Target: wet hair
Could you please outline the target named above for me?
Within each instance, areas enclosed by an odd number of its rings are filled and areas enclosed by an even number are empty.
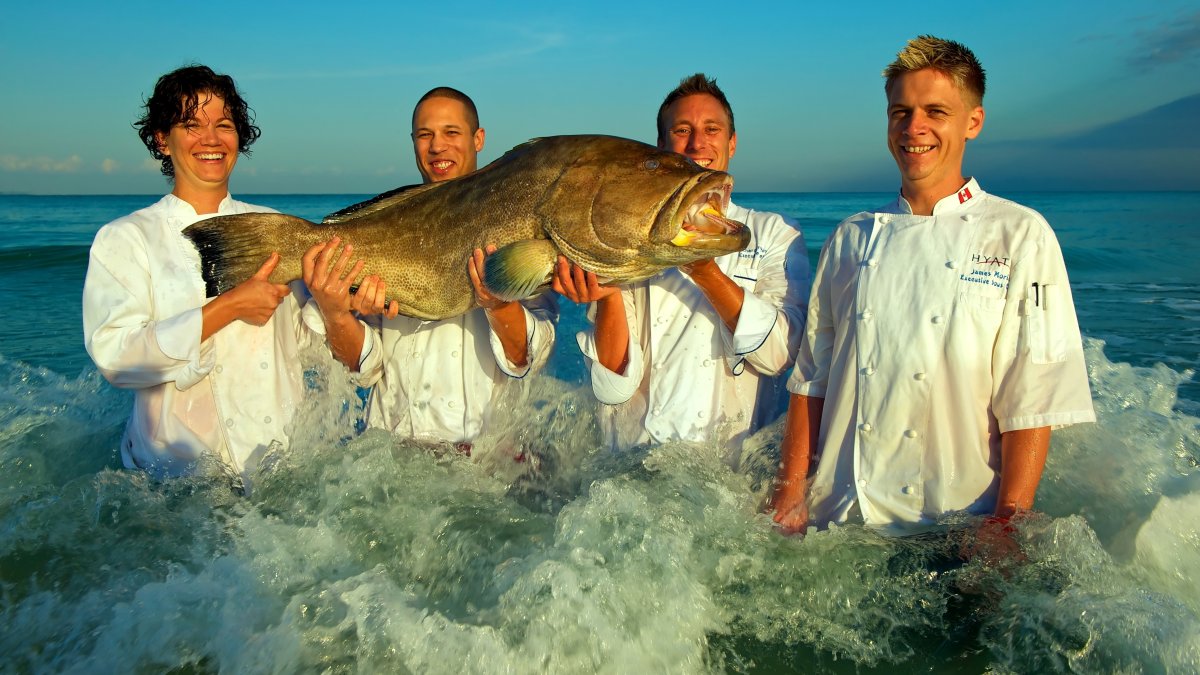
[[[464,93],[456,89],[441,85],[430,90],[419,99],[413,110],[412,124],[415,126],[417,110],[426,100],[437,97],[453,99],[463,104],[467,113],[467,120],[472,134],[480,128],[479,118],[476,106],[472,99]]]
[[[705,94],[712,96],[721,104],[728,116],[731,136],[735,131],[733,111],[724,93],[717,85],[715,78],[709,78],[702,73],[697,73],[682,79],[677,87],[668,94],[660,106],[657,117],[658,135],[658,142],[662,144],[666,131],[665,116],[668,108],[676,101],[687,96]]]
[[[220,96],[225,103],[227,114],[234,123],[239,139],[238,153],[250,155],[250,147],[261,135],[261,130],[254,123],[253,112],[239,94],[233,79],[227,75],[217,74],[206,65],[188,65],[159,77],[150,99],[144,102],[145,114],[133,124],[142,141],[155,159],[160,160],[162,174],[172,179],[175,173],[171,158],[163,152],[157,135],[167,136],[174,126],[193,118],[200,107],[213,95]]]
[[[963,95],[965,100],[972,105],[982,105],[986,84],[985,71],[971,50],[960,43],[927,35],[923,35],[909,41],[897,55],[897,59],[886,67],[882,74],[886,78],[885,91],[889,94],[896,79],[903,74],[929,68],[935,69],[950,78]]]

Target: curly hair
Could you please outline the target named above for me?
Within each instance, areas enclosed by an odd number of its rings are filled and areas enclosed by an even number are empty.
[[[239,141],[238,153],[250,155],[250,147],[261,135],[261,130],[254,123],[253,111],[239,94],[232,77],[216,73],[206,65],[189,65],[166,74],[159,78],[149,99],[144,102],[145,114],[132,125],[154,158],[160,160],[162,174],[173,180],[175,174],[174,167],[170,157],[163,153],[158,137],[168,135],[173,127],[194,117],[198,108],[212,95],[220,96],[224,101],[228,115],[235,125]]]
[[[900,75],[928,68],[941,72],[952,80],[971,105],[982,105],[986,84],[986,73],[973,52],[961,43],[928,35],[922,35],[909,41],[897,55],[896,60],[889,64],[882,74],[886,79],[885,90],[889,95],[893,84]]]
[[[729,119],[729,130],[731,135],[735,133],[734,116],[732,109],[724,93],[717,85],[715,78],[709,78],[702,73],[696,73],[681,80],[679,85],[666,96],[659,109],[657,117],[658,135],[658,142],[661,143],[666,136],[666,123],[665,116],[668,109],[673,103],[680,99],[690,95],[705,94],[712,96],[721,104]]]

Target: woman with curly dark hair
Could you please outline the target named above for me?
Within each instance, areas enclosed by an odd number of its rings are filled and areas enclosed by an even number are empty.
[[[303,388],[298,356],[299,343],[306,335],[298,316],[303,296],[267,279],[279,259],[274,253],[249,280],[214,298],[206,300],[197,251],[180,231],[205,216],[272,210],[234,200],[229,193],[229,180],[238,159],[261,134],[231,77],[194,64],[161,76],[135,129],[172,184],[172,192],[151,206],[105,225],[94,238],[84,290],[83,311],[85,347],[102,374],[115,386],[135,390],[134,408],[119,449],[125,466],[164,476],[190,473],[207,464],[247,479],[267,451],[283,447],[288,441],[284,428],[292,417]]]

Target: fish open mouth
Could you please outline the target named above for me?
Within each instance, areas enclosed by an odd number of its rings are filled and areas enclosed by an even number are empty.
[[[701,194],[686,211],[684,218],[677,233],[670,242],[677,246],[691,246],[702,245],[706,240],[717,239],[738,234],[745,226],[739,222],[728,218],[723,214],[729,203],[732,184],[724,183]]]

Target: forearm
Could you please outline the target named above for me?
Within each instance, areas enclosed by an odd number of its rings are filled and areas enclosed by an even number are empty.
[[[200,341],[205,341],[238,318],[237,310],[227,293],[214,298],[202,307],[202,327]]]
[[[334,357],[353,372],[358,372],[360,365],[359,361],[365,338],[365,326],[349,312],[337,312],[332,316],[324,316],[326,341]]]
[[[1032,509],[1037,488],[1041,478],[1047,457],[1051,433],[1050,427],[1006,431],[1001,437],[1001,458],[1000,481],[995,512],[996,516],[1009,517],[1019,511]]]
[[[527,328],[525,312],[518,302],[509,302],[493,309],[484,310],[490,327],[500,341],[507,359],[512,365],[522,369],[527,364],[529,358],[528,351]]]
[[[804,489],[810,467],[812,451],[817,446],[824,399],[793,394],[790,398],[783,436],[781,443],[781,460],[776,483],[776,494],[782,492],[794,493]]]
[[[629,341],[629,329],[622,294],[618,292],[607,296],[598,301],[595,324],[596,347],[598,359],[602,366],[615,373],[624,374],[629,363],[628,347]]]
[[[712,260],[692,266],[687,272],[717,312],[725,326],[732,332],[736,329],[744,300],[745,290],[739,286],[718,267]]]

